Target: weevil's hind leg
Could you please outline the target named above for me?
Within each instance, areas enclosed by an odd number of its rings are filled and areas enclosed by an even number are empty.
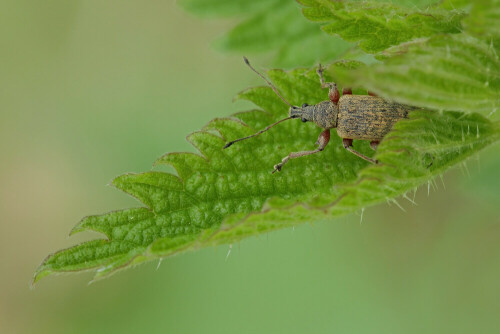
[[[352,89],[350,88],[343,88],[342,91],[342,95],[352,95]]]
[[[381,141],[374,140],[370,142],[370,147],[374,150],[376,151],[378,146],[380,142]]]
[[[330,139],[330,129],[326,129],[328,130],[325,130],[320,134],[316,143],[318,146],[318,148],[314,150],[310,151],[293,152],[284,158],[282,160],[280,163],[275,165],[272,173],[275,173],[277,171],[281,171],[282,167],[291,159],[293,159],[313,154],[323,151],[324,149],[327,145]]]
[[[378,95],[373,92],[369,91],[368,90],[368,95],[375,97],[378,97]]]
[[[378,161],[368,157],[358,152],[352,148],[352,144],[353,140],[351,139],[343,138],[343,145],[345,149],[361,158],[374,164],[378,164]]]
[[[325,82],[323,74],[324,69],[323,68],[321,64],[320,63],[317,72],[318,76],[319,74],[321,86],[323,88],[328,88],[329,90],[329,98],[332,103],[337,104],[340,98],[340,94],[338,89],[336,83],[330,82]]]

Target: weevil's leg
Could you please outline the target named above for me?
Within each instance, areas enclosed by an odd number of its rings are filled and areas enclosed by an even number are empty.
[[[342,91],[342,95],[352,95],[352,89],[350,88],[343,88]]]
[[[317,70],[318,77],[319,75],[321,86],[322,88],[326,88],[328,87],[324,79],[323,73],[324,69],[320,63]]]
[[[370,91],[368,91],[368,95],[375,97],[378,97],[378,95]]]
[[[293,152],[284,158],[282,160],[280,163],[275,165],[272,173],[275,173],[277,171],[281,171],[282,167],[291,159],[297,158],[317,153],[323,151],[324,149],[327,145],[330,139],[330,129],[327,129],[322,132],[319,136],[316,142],[318,146],[318,148],[314,150],[310,151]]]
[[[379,161],[370,158],[356,151],[352,148],[352,144],[353,140],[351,139],[343,138],[343,145],[345,149],[361,158],[374,164],[377,164],[378,162]]]
[[[380,141],[374,140],[370,142],[370,146],[373,150],[377,150],[378,144],[379,146]]]
[[[320,78],[321,86],[323,88],[329,88],[329,98],[332,103],[337,104],[340,98],[340,94],[339,92],[336,84],[332,82],[325,82],[323,74],[324,69],[323,68],[320,63],[317,72]]]

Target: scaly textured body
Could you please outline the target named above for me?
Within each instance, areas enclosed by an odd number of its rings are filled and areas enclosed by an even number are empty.
[[[401,119],[407,118],[410,107],[396,103],[387,102],[383,98],[366,95],[351,95],[347,94],[340,97],[338,104],[339,111],[337,117],[337,133],[342,138],[365,140],[381,140],[392,128],[395,123]]]

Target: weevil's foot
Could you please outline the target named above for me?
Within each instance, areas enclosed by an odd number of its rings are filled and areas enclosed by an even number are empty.
[[[323,70],[324,70],[321,64],[319,64],[317,71],[316,71],[318,75],[322,76]]]
[[[272,174],[274,174],[276,172],[280,172],[282,168],[283,164],[282,163],[278,163],[280,164],[276,164],[274,167],[274,171],[273,169]]]

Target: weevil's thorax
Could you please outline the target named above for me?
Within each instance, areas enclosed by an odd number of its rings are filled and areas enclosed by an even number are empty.
[[[335,128],[337,125],[338,107],[330,101],[324,101],[314,105],[308,105],[304,104],[302,107],[298,107],[290,108],[289,114],[291,117],[300,118],[304,122],[311,121],[320,127],[324,129]]]
[[[314,108],[314,121],[320,128],[328,129],[337,127],[338,106],[330,101],[323,101],[313,106]]]

